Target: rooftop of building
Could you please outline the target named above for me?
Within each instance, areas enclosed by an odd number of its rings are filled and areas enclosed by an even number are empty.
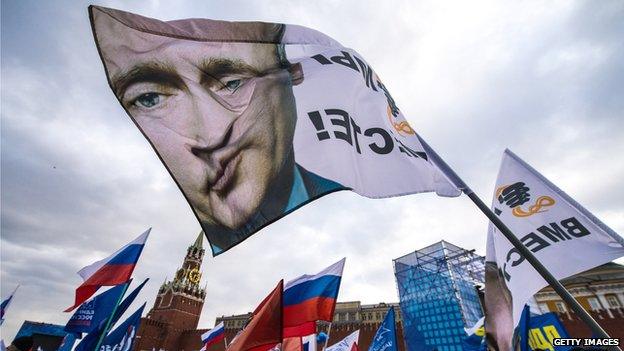
[[[607,282],[624,282],[624,265],[614,262],[610,262],[573,275],[560,281],[565,286],[596,284]],[[549,286],[541,290],[553,289]]]
[[[393,260],[394,270],[397,280],[402,277],[412,279],[417,276],[421,279],[428,279],[442,275],[447,275],[450,277],[462,277],[467,280],[471,281],[475,284],[482,284],[484,280],[484,268],[485,258],[475,253],[475,250],[468,250],[443,240],[430,245],[402,256]],[[413,274],[416,270],[418,274]],[[452,270],[453,274],[449,274]]]
[[[18,337],[32,335],[33,333],[37,333],[47,335],[61,336],[62,337],[68,333],[64,331],[64,325],[60,325],[48,323],[25,320],[20,328],[17,333],[16,338]]]
[[[411,266],[421,264],[433,260],[437,260],[443,258],[450,260],[457,259],[464,256],[469,256],[474,259],[484,260],[483,256],[476,254],[474,249],[470,250],[462,248],[444,240],[440,241],[432,244],[404,255],[393,260],[393,262]]]
[[[368,312],[370,311],[377,312],[376,309],[384,312],[391,307],[396,307],[395,311],[400,316],[399,302],[389,302],[391,303],[382,302],[370,304],[362,304],[361,301],[342,301],[336,303],[335,313],[343,312],[341,313],[354,311],[363,312]],[[245,321],[249,319],[253,313],[249,312],[244,314],[228,315],[229,316],[223,315],[216,318],[215,325],[221,321]]]

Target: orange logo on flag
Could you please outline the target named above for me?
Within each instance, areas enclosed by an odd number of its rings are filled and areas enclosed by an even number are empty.
[[[499,202],[509,201],[508,203],[512,209],[512,214],[517,217],[528,217],[536,213],[547,211],[546,207],[550,207],[556,204],[554,199],[548,196],[541,196],[536,200],[535,204],[529,206],[528,210],[525,211],[521,206],[525,202],[529,201],[530,195],[528,192],[529,188],[524,185],[526,184],[518,182],[511,185],[505,185],[498,188],[496,192],[496,197],[499,198]],[[515,188],[511,190],[507,189],[512,187]]]
[[[389,105],[387,109],[388,117],[389,121],[395,130],[400,134],[414,135],[416,133],[406,120],[399,122],[394,122],[392,116],[392,112],[390,107]]]
[[[517,217],[527,217],[532,215],[536,213],[547,211],[547,209],[542,209],[545,207],[549,207],[555,205],[555,200],[548,196],[540,196],[537,200],[535,204],[530,206],[529,207],[528,211],[524,211],[520,205],[512,209],[512,214]]]

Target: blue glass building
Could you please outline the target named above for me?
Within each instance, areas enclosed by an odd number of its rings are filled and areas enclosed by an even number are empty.
[[[409,351],[462,351],[462,340],[467,336],[464,328],[473,326],[483,315],[479,295],[476,286],[484,284],[484,257],[475,254],[473,250],[466,250],[444,241],[442,241],[393,260],[394,269],[399,295],[401,311],[403,315],[403,333]]]

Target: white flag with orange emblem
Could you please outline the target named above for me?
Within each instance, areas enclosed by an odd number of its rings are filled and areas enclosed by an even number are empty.
[[[498,176],[492,207],[493,210],[509,228],[557,279],[562,279],[624,256],[624,240],[617,234],[555,185],[510,151],[506,149]],[[524,305],[537,292],[548,284],[501,233],[490,223],[487,243],[485,300],[486,308],[486,331],[497,341],[500,351],[510,348],[514,327],[518,324]]]

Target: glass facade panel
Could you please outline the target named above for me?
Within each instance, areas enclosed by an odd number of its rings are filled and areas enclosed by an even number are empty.
[[[462,350],[461,342],[465,337],[464,327],[472,327],[483,315],[478,294],[475,285],[484,283],[484,258],[454,245],[443,241],[394,260],[394,271],[398,289],[403,322],[404,337],[409,351],[423,351],[434,350],[443,351]]]

